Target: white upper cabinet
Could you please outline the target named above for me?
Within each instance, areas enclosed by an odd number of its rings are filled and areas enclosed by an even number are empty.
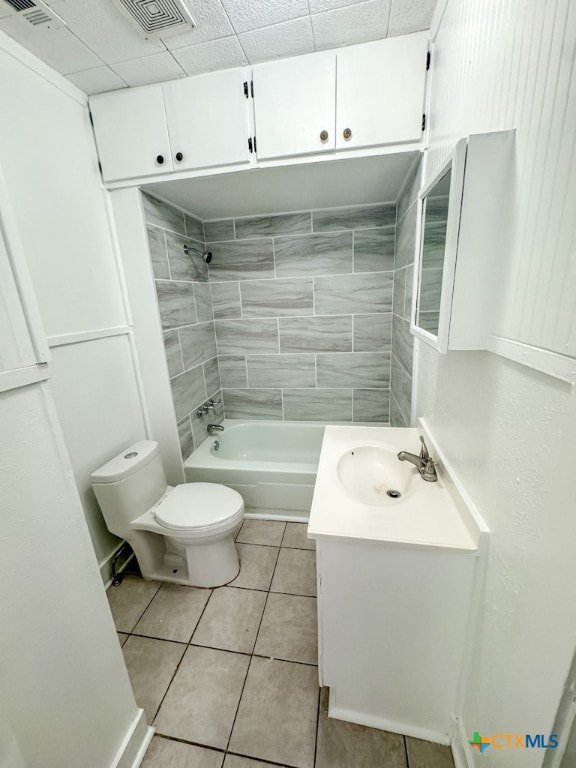
[[[163,89],[161,85],[133,88],[93,96],[90,100],[90,105],[104,181],[140,177],[173,171],[164,103]]]
[[[254,66],[253,72],[255,117],[258,159],[265,160],[330,151],[335,149],[336,60],[335,53],[318,53]]]
[[[422,32],[342,49],[337,52],[337,78],[336,149],[354,149],[421,140],[428,33]]]
[[[188,170],[246,163],[250,163],[249,128],[247,109],[248,100],[244,90],[244,82],[248,81],[240,70],[229,70],[170,82],[164,85],[165,104],[174,170]]]

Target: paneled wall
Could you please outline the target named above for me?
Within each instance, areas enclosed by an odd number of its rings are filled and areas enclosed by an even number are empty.
[[[460,709],[462,751],[467,750],[470,766],[541,768],[544,750],[469,750],[466,744],[472,733],[520,732],[547,733],[554,731],[554,718],[576,646],[576,605],[572,588],[576,580],[574,493],[574,435],[576,431],[576,394],[568,384],[491,353],[453,352],[443,355],[419,343],[417,407],[491,530],[490,553],[485,587],[479,602],[480,617]],[[505,312],[504,331],[512,337],[567,352],[576,350],[574,243],[576,184],[574,143],[576,139],[575,57],[576,51],[576,4],[567,0],[528,3],[523,0],[486,0],[482,3],[451,0],[438,4],[443,13],[433,49],[428,174],[434,173],[456,141],[471,132],[517,128],[515,217],[511,220],[512,237],[506,255],[509,278],[501,287]]]
[[[390,348],[395,232],[395,204],[391,204],[229,220],[205,223],[206,239],[215,257],[209,271],[226,417],[232,418],[389,422]]]
[[[414,338],[410,332],[410,323],[412,304],[415,250],[417,199],[421,176],[421,166],[420,161],[407,180],[397,205],[397,217],[394,282],[393,325],[391,364],[391,425],[396,426],[409,426],[411,421],[412,385]]]
[[[183,247],[186,242],[202,252],[205,246],[202,221],[144,193],[143,200],[149,246],[153,269],[174,407],[183,460],[207,437],[206,427],[208,423],[220,423],[223,418],[222,395],[220,391],[220,376],[214,329],[212,302],[207,265],[203,261],[200,254],[185,255]],[[210,398],[219,404],[203,418],[198,418],[196,410]]]

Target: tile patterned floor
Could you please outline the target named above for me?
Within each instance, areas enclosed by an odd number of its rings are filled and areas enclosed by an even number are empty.
[[[307,539],[305,524],[246,520],[236,538],[242,566],[239,576],[229,585],[213,590],[150,582],[134,576],[127,576],[120,587],[108,590],[109,599],[136,699],[157,731],[141,768],[375,768],[454,768],[449,748],[328,718],[327,713],[327,691],[319,692],[317,672],[316,578],[314,543]]]

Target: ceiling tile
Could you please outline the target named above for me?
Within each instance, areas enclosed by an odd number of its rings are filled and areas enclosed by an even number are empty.
[[[227,15],[219,0],[203,0],[194,4],[187,3],[196,25],[194,29],[182,34],[167,37],[163,42],[169,50],[197,44],[211,40],[232,36],[234,32]]]
[[[235,36],[178,49],[172,52],[177,61],[188,75],[193,75],[223,69],[246,65],[247,61],[239,42]]]
[[[47,30],[33,26],[17,18],[11,16],[0,20],[0,28],[10,36],[29,50],[54,69],[62,74],[67,74],[92,68],[103,65],[101,59],[92,52],[66,28]]]
[[[314,43],[310,18],[305,17],[245,33],[239,36],[241,44],[250,63],[255,63],[283,57],[287,57],[314,52]]]
[[[244,0],[221,0],[234,28],[237,33],[250,31],[259,28],[276,24],[296,18],[309,15],[309,10],[307,0],[252,0],[248,2]]]
[[[130,86],[137,86],[161,82],[184,77],[185,73],[169,52],[165,51],[160,53],[111,65],[112,69]]]
[[[312,14],[340,8],[364,2],[364,0],[309,0],[310,11]]]
[[[90,95],[118,89],[126,87],[126,83],[108,67],[103,66],[67,75],[67,79],[87,94]]]
[[[393,36],[407,34],[429,28],[437,0],[392,0],[388,35]]]
[[[165,47],[160,40],[146,40],[142,33],[126,19],[112,0],[63,0],[51,4],[54,9],[68,24],[70,29],[96,54],[107,64],[115,63],[134,58],[140,58],[156,52],[165,51]]]
[[[386,37],[387,33],[390,7],[390,0],[370,0],[359,4],[323,13],[312,15],[312,22],[315,41],[317,50],[327,49],[374,40]]]

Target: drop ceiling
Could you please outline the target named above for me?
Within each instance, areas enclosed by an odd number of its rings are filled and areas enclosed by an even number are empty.
[[[0,0],[0,28],[88,94],[176,79],[181,77],[324,50],[422,30],[429,27],[436,0],[185,0],[197,26],[186,33],[159,39],[146,39],[119,10],[114,0],[44,0],[68,25],[59,29],[35,28],[12,15],[4,0]]]
[[[255,169],[211,176],[155,183],[143,186],[142,189],[178,206],[204,220],[276,213],[283,213],[323,208],[390,202],[397,200],[405,180],[420,156],[418,151],[372,157],[341,159],[330,162],[309,163],[264,169]]]

